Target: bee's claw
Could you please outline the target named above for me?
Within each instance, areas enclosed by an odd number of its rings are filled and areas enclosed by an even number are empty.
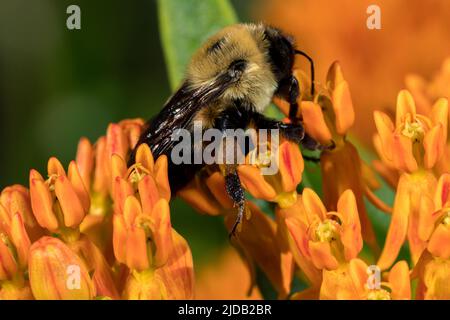
[[[229,239],[232,240],[230,239],[234,236],[236,236],[236,232],[237,230],[240,231],[241,225],[241,224],[246,206],[244,201],[243,203],[236,204],[238,205],[238,211],[236,220],[229,234]]]

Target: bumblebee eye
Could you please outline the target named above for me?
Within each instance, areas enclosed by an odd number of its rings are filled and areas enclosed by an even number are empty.
[[[236,60],[231,63],[228,69],[228,73],[231,77],[236,78],[240,76],[244,71],[246,67],[247,63],[247,61],[242,59],[238,59],[240,60]]]

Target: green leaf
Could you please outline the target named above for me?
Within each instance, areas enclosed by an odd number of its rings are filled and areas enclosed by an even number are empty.
[[[231,5],[228,0],[158,0],[159,22],[161,39],[167,67],[171,88],[175,90],[183,78],[186,67],[192,55],[201,45],[207,38],[225,26],[233,24],[237,22],[237,17]]]

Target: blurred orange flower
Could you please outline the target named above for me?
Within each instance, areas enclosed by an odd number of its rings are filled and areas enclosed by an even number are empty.
[[[338,59],[346,71],[346,78],[351,87],[354,105],[359,107],[355,117],[355,124],[352,130],[369,147],[375,129],[371,117],[373,110],[383,108],[388,112],[393,112],[395,108],[390,103],[397,93],[404,85],[404,76],[413,70],[428,77],[446,57],[450,51],[448,20],[450,13],[450,5],[447,1],[433,0],[425,2],[418,0],[379,0],[375,2],[370,0],[346,0],[336,1],[320,0],[312,1],[290,0],[270,0],[263,3],[256,2],[254,8],[255,19],[264,21],[294,36],[298,48],[306,52],[314,59],[318,76],[325,74],[328,65]],[[380,7],[381,13],[381,30],[370,30],[366,25],[368,17],[367,8],[374,4]],[[432,101],[446,95],[438,94]]]
[[[428,221],[423,221],[423,232],[429,240],[427,244],[426,249],[422,254],[413,272],[413,277],[419,277],[417,296],[418,299],[450,299],[450,217],[450,174],[444,174],[439,179],[434,200],[435,204],[435,208],[429,212],[429,217]]]

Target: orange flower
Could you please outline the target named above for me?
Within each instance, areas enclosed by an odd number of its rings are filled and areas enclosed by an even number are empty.
[[[96,295],[95,288],[84,263],[72,250],[59,239],[51,237],[44,237],[33,244],[30,250],[29,266],[29,274],[31,287],[33,294],[36,299],[46,300],[59,299],[65,300],[80,299],[84,300],[91,299]]]
[[[327,212],[325,207],[316,193],[309,188],[305,188],[302,195],[303,211],[299,215],[286,218],[286,224],[291,236],[294,240],[298,251],[305,257],[311,260],[315,267],[319,269],[333,270],[345,263],[356,257],[362,248],[362,241],[361,230],[355,196],[351,190],[346,190],[339,199],[337,206],[337,212]]]
[[[431,170],[441,156],[446,139],[448,110],[448,105],[445,99],[438,100],[433,107],[430,118],[416,114],[415,103],[409,91],[404,90],[399,93],[397,100],[397,110],[395,126],[386,114],[379,112],[375,112],[375,120],[378,131],[381,151],[391,167],[395,168],[402,173],[398,182],[391,223],[386,240],[386,244],[378,263],[382,269],[388,268],[394,261],[407,234],[413,261],[415,264],[426,245],[426,238],[421,231],[423,227],[422,222],[433,209],[433,197],[436,186],[436,180]]]
[[[276,151],[277,155],[271,155],[269,145],[266,159],[256,159],[256,161],[249,161],[256,150],[251,152],[247,157],[246,164],[238,165],[238,172],[240,180],[243,186],[253,197],[277,203],[280,207],[285,208],[290,206],[295,203],[297,196],[296,188],[301,181],[304,164],[302,156],[298,146],[294,142],[283,141]],[[275,161],[277,170],[276,174],[270,175],[263,175],[260,170],[268,165],[265,160],[272,162]]]
[[[60,233],[63,237],[71,237],[77,234],[79,225],[88,211],[90,206],[90,198],[77,167],[76,163],[72,161],[69,166],[68,175],[66,173],[60,162],[55,158],[51,158],[48,162],[48,179],[46,180],[35,170],[30,170],[30,189],[31,205],[36,219],[40,226],[54,232]]]
[[[387,282],[381,282],[377,284],[373,283],[368,283],[369,278],[368,267],[365,262],[359,259],[352,259],[349,263],[343,264],[338,269],[329,271],[324,271],[324,277],[320,292],[320,299],[340,299],[363,300],[402,300],[411,298],[411,288],[409,274],[409,269],[407,263],[403,261],[398,262],[390,271],[388,277]]]
[[[421,169],[431,169],[436,163],[442,155],[447,135],[448,109],[448,104],[446,99],[441,99],[436,102],[432,109],[430,118],[416,113],[416,109],[414,99],[408,91],[402,90],[399,94],[397,100],[397,108],[395,125],[386,114],[376,111],[374,114],[375,121],[384,156],[397,170],[411,173]]]
[[[426,249],[423,253],[417,264],[413,273],[414,277],[419,277],[417,298],[426,299],[450,299],[450,223],[450,174],[445,174],[440,177],[437,188],[434,200],[435,208],[430,207],[428,218],[421,221],[422,232],[426,238],[429,238]]]
[[[427,81],[418,75],[412,74],[407,75],[405,82],[407,87],[411,92],[416,102],[419,111],[426,115],[432,114],[433,106],[433,102],[437,100],[441,97],[450,97],[450,56],[443,63],[441,68],[430,81]],[[436,170],[439,174],[445,173],[450,171],[450,141],[448,140],[450,128],[447,128],[447,139],[444,151],[444,156],[437,161]]]
[[[117,261],[127,266],[130,270],[124,289],[123,296],[128,299],[185,299],[192,298],[193,292],[193,267],[190,249],[186,242],[171,226],[169,205],[170,195],[170,188],[168,183],[167,158],[163,155],[154,162],[149,146],[143,143],[136,152],[136,164],[127,170],[124,160],[118,155],[114,154],[112,158],[112,175],[114,182],[112,190],[114,203],[113,230],[113,239],[114,253]]]
[[[0,298],[7,299],[30,299],[32,298],[28,283],[24,278],[24,274],[27,270],[28,258],[28,253],[31,243],[29,238],[20,212],[17,212],[12,215],[0,204],[0,284]]]
[[[325,85],[317,85],[318,93],[308,101],[303,96],[299,102],[300,107],[298,117],[303,119],[303,123],[307,134],[325,146],[334,145],[334,148],[324,150],[321,155],[320,160],[322,172],[322,181],[325,204],[328,210],[334,210],[339,197],[347,189],[353,190],[357,202],[364,239],[376,253],[379,250],[371,222],[368,217],[364,202],[364,194],[368,195],[370,200],[380,207],[380,202],[371,191],[367,182],[368,167],[363,164],[355,147],[346,138],[346,134],[354,122],[355,115],[348,83],[345,79],[341,67],[338,62],[333,62],[328,71]],[[382,209],[386,207],[381,204]]]
[[[20,213],[27,233],[32,241],[36,240],[43,235],[43,230],[38,224],[35,218],[31,209],[31,205],[29,191],[24,186],[18,185],[14,185],[5,188],[1,193],[0,198],[0,202],[9,214],[11,218],[11,216],[16,213]]]

